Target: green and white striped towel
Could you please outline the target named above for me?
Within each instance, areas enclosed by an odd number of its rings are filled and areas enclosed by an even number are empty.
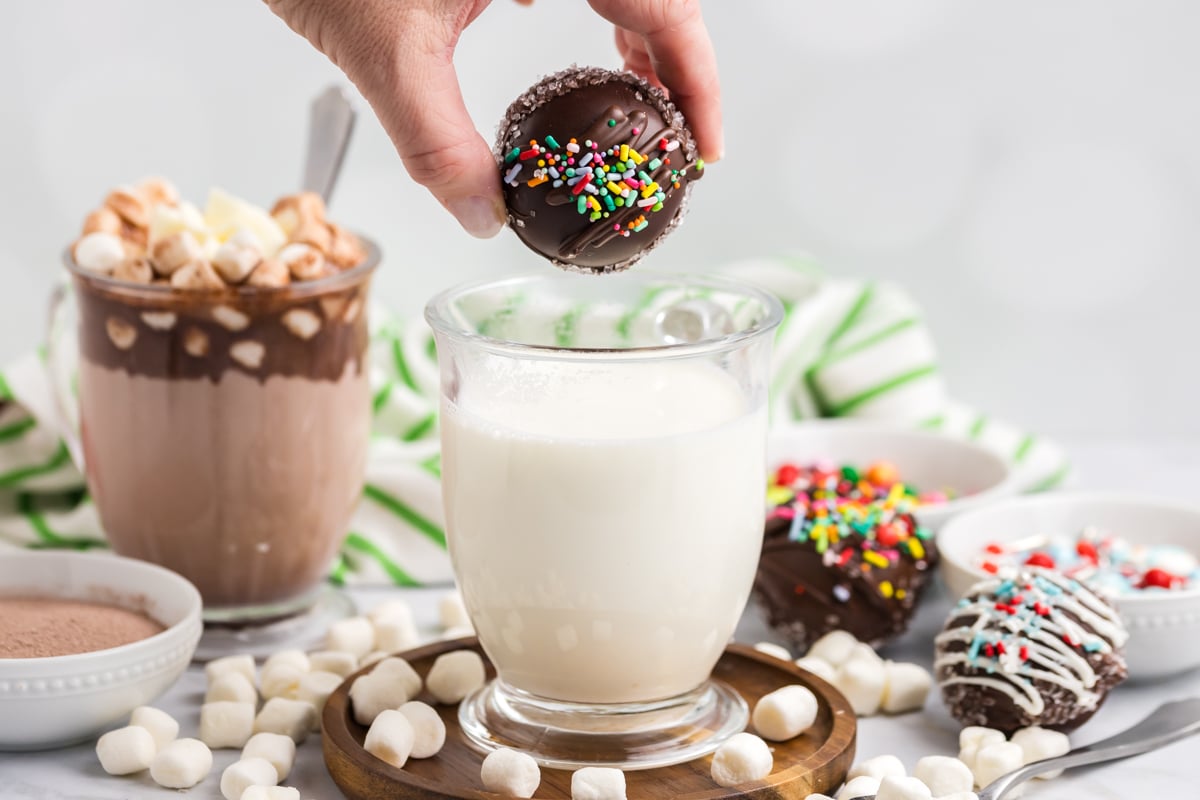
[[[941,430],[981,441],[1012,461],[1027,491],[1050,489],[1066,480],[1071,468],[1059,446],[951,400],[938,367],[935,346],[914,302],[896,285],[828,279],[806,260],[747,261],[727,268],[728,273],[771,289],[783,300],[788,313],[777,334],[771,383],[771,415],[775,427],[826,416],[864,417]],[[376,308],[372,318],[371,381],[374,392],[374,422],[364,495],[331,576],[337,582],[416,585],[451,581],[441,507],[437,416],[439,379],[432,335],[423,320],[402,321]],[[0,373],[0,546],[93,548],[104,546],[97,513],[52,420],[58,419],[42,354],[29,354]],[[530,326],[545,328],[534,333],[560,345],[629,342],[648,334],[659,311],[681,298],[660,290],[627,309],[603,305],[532,312],[510,298],[497,298],[495,309],[479,314],[492,334],[530,333]]]

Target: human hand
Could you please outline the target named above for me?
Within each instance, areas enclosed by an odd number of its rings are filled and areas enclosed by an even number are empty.
[[[491,0],[265,0],[272,11],[340,67],[371,105],[389,135],[412,179],[425,186],[470,234],[484,239],[496,235],[506,220],[498,173],[489,144],[479,135],[466,109],[452,59],[461,32],[490,4]],[[625,67],[666,88],[687,119],[706,161],[715,162],[723,153],[719,84],[715,56],[701,13],[699,0],[588,0],[598,14],[616,26],[616,42]],[[534,0],[515,0],[529,6]]]

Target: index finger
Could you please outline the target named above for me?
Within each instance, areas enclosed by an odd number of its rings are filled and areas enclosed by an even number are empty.
[[[697,140],[703,157],[713,163],[723,155],[724,145],[721,111],[721,90],[714,48],[702,16],[699,0],[588,0],[594,10],[610,22],[643,38],[655,75],[670,92],[672,101],[680,108]]]

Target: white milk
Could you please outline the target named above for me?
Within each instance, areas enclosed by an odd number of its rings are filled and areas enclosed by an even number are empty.
[[[450,551],[464,599],[485,649],[508,684],[547,698],[584,703],[634,702],[665,698],[691,690],[706,679],[732,633],[749,595],[761,546],[765,481],[765,407],[750,408],[734,380],[711,365],[682,362],[626,363],[618,365],[521,362],[465,384],[456,403],[443,408],[443,476]]]

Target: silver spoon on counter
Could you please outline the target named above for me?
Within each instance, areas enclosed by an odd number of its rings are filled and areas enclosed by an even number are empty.
[[[1048,772],[1132,757],[1160,748],[1200,731],[1200,697],[1163,704],[1140,722],[1113,736],[1076,749],[1064,755],[1031,763],[996,780],[978,793],[979,800],[1002,800],[1013,788],[1031,778]],[[867,795],[852,800],[873,800],[875,795]]]

